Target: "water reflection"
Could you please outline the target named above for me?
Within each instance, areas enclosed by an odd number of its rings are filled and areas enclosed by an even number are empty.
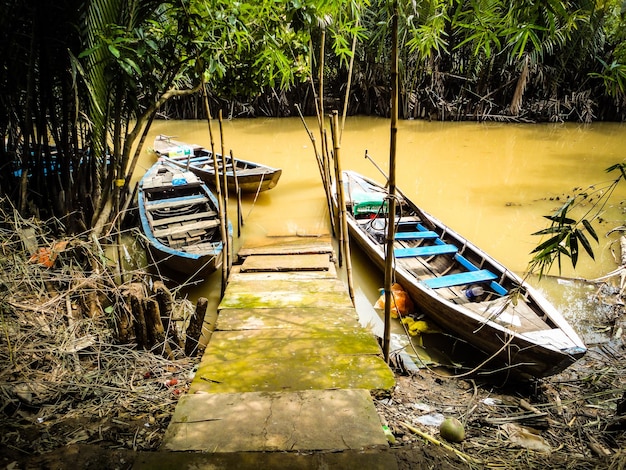
[[[551,213],[573,189],[608,182],[606,167],[624,160],[623,150],[626,146],[626,126],[622,124],[600,123],[590,125],[554,124],[525,125],[400,121],[398,135],[397,185],[410,198],[519,274],[527,268],[530,252],[540,240],[530,234],[547,226],[542,216]],[[235,251],[244,244],[255,244],[272,237],[284,235],[312,236],[330,233],[327,206],[312,145],[300,119],[259,119],[224,121],[224,148],[240,158],[255,161],[284,169],[279,184],[273,190],[243,197],[244,226],[240,238],[235,238]],[[386,170],[389,148],[389,120],[377,118],[352,117],[347,119],[341,143],[341,165],[382,182],[383,176],[364,157],[365,149]],[[609,248],[615,239],[603,237],[606,232],[623,223],[622,202],[626,187],[622,187],[614,203],[604,213],[605,222],[596,228],[601,242],[595,247],[596,263],[583,254],[576,269],[567,267],[562,274],[567,277],[598,277],[617,267]],[[177,140],[211,146],[205,121],[156,121],[151,130],[135,178],[139,178],[156,159],[148,149],[157,134],[176,136]],[[597,309],[593,303],[584,301],[588,293],[560,284],[541,281],[541,288],[570,319],[581,326]],[[372,307],[382,283],[382,274],[355,250],[354,257],[358,311],[365,317],[375,318]],[[221,274],[217,273],[204,283],[184,291],[193,300],[202,295],[210,299],[209,310],[216,309],[219,298]],[[229,204],[230,220],[236,220],[237,206],[232,198]],[[317,129],[317,121],[312,117],[306,121],[310,129]],[[222,148],[218,137],[217,148]]]

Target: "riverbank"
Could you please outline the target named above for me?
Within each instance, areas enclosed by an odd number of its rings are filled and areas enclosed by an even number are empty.
[[[158,451],[180,395],[186,394],[199,357],[188,357],[179,351],[168,357],[161,355],[163,348],[142,349],[130,344],[120,344],[115,318],[124,297],[101,262],[106,259],[91,242],[76,237],[61,249],[32,221],[21,221],[18,228],[6,216],[0,252],[1,329],[0,360],[4,365],[0,374],[0,461],[4,467],[14,469],[71,467],[102,469],[131,468],[138,458]],[[624,312],[616,303],[614,317],[597,328],[610,330],[610,340],[589,346],[589,354],[560,375],[536,381],[514,382],[511,377],[475,375],[455,378],[453,369],[422,369],[408,373],[401,366],[395,369],[397,385],[391,392],[374,394],[376,408],[391,430],[394,443],[377,451],[393,453],[400,469],[419,468],[426,465],[432,468],[487,467],[524,468],[546,466],[554,468],[623,468],[626,463],[626,427],[624,395],[626,388],[626,352],[623,341]],[[439,437],[438,427],[442,417],[456,417],[465,425],[466,439],[460,443],[447,443]],[[32,228],[44,249],[33,258],[24,237]],[[128,273],[133,282],[151,283],[145,272]],[[187,300],[175,301],[188,309]]]
[[[590,357],[560,376],[536,383],[499,385],[442,377],[438,371],[421,371],[415,376],[397,375],[398,384],[390,395],[376,397],[376,406],[394,434],[395,442],[390,448],[376,451],[393,454],[400,470],[419,468],[509,468],[520,469],[545,467],[570,469],[623,468],[626,461],[624,419],[616,415],[617,389],[624,390],[623,375],[624,356],[622,347],[621,355],[617,349],[591,351]],[[99,387],[93,387],[93,396],[66,402],[64,411],[51,402],[46,418],[41,419],[23,409],[15,417],[2,419],[2,463],[6,468],[17,469],[37,468],[64,469],[72,461],[72,467],[105,470],[130,468],[147,453],[157,452],[178,396],[172,390],[184,390],[186,381],[182,378],[176,388],[169,389],[162,385],[154,387],[152,395],[137,395],[138,385],[129,384],[128,395],[120,394],[105,408],[102,400],[96,397]],[[460,444],[446,443],[437,434],[436,415],[458,416],[465,425],[466,439]],[[186,468],[187,457],[179,456],[177,468]],[[174,376],[184,377],[184,370],[179,370]],[[247,468],[242,458],[240,468]],[[419,435],[410,429],[419,429]]]

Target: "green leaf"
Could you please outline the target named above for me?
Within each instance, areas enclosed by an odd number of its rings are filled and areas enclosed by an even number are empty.
[[[114,57],[119,58],[120,58],[120,52],[113,44],[109,44],[108,47],[109,50]]]
[[[136,62],[129,58],[127,58],[123,60],[126,63],[135,70],[135,72],[139,75],[141,74],[141,70],[137,64],[136,63]]]
[[[567,241],[568,246],[569,246],[572,263],[572,265],[575,269],[578,259],[578,240],[577,233],[575,232],[570,234]]]
[[[537,232],[532,233],[531,235],[547,235],[556,233],[560,233],[562,231],[562,227],[556,226],[552,226],[545,229],[543,229]]]
[[[551,252],[556,250],[559,245],[566,236],[561,233],[544,242],[535,248],[531,253],[541,252],[542,251],[547,250]]]
[[[596,233],[591,224],[587,219],[583,219],[582,222],[585,228],[596,241],[597,242],[599,242],[599,239]]]
[[[593,259],[595,260],[593,251],[589,242],[582,231],[576,229],[576,234],[581,244],[589,256]]]
[[[611,172],[619,169],[621,173],[621,177],[625,179],[626,179],[626,164],[622,163],[618,163],[606,169],[606,172]]]
[[[544,217],[553,222],[555,222],[564,225],[574,225],[576,224],[576,220],[569,218],[565,217],[565,213],[564,215],[544,216]]]

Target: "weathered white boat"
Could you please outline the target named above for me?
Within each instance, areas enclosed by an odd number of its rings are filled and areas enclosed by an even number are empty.
[[[586,353],[586,347],[578,335],[554,306],[530,285],[463,237],[405,198],[399,196],[397,211],[392,221],[395,225],[394,258],[396,279],[410,295],[420,310],[444,328],[488,354],[496,356],[499,363],[522,373],[538,377],[548,376],[562,371]],[[350,236],[380,268],[384,269],[388,220],[387,188],[352,171],[344,171],[343,181]]]
[[[198,145],[187,144],[173,140],[169,136],[159,135],[154,140],[154,151],[160,156],[183,168],[187,168],[201,178],[204,182],[213,187],[215,183],[215,168],[212,151]],[[255,193],[271,189],[276,186],[283,170],[245,160],[234,159],[227,155],[224,158],[227,183],[230,192],[234,192],[236,188],[235,177],[236,175],[238,185],[242,193]],[[223,175],[222,155],[216,154],[219,174]]]

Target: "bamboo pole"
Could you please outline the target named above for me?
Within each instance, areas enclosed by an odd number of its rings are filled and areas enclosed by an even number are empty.
[[[348,78],[344,102],[341,130],[339,136],[339,143],[341,143],[346,118],[349,99],[349,93],[350,93],[352,77],[355,52],[356,48],[357,38],[356,32],[353,38],[351,53],[352,53],[350,60]],[[356,26],[358,27],[359,21],[357,20]]]
[[[393,273],[393,254],[395,233],[395,225],[394,221],[395,217],[396,202],[395,195],[396,187],[395,174],[397,135],[398,97],[398,32],[397,1],[394,0],[392,15],[392,45],[391,98],[391,129],[388,186],[389,198],[388,221],[386,247],[385,270],[384,288],[385,296],[385,309],[384,330],[383,353],[385,361],[389,361],[390,338],[391,336],[391,307],[392,297],[391,288]]]
[[[325,28],[322,31],[319,60],[319,91],[318,95],[319,103],[319,114],[318,119],[321,143],[322,166],[324,173],[323,182],[328,195],[329,202],[330,199],[332,184],[328,143],[324,121],[324,67],[325,41],[326,33]],[[334,236],[336,233],[336,216],[333,204],[329,204],[329,208],[331,221],[331,228]]]
[[[349,293],[353,306],[355,302],[350,251],[348,229],[343,181],[340,160],[340,154],[339,125],[338,112],[334,111],[332,116],[331,129],[333,140],[335,167],[336,176],[337,200],[338,210],[340,214],[340,246],[343,245],[340,251],[344,253],[346,262],[346,269]]]
[[[330,182],[327,181],[326,173],[324,169],[322,157],[318,151],[314,134],[308,127],[299,106],[296,105],[299,115],[307,133],[312,143],[313,148],[325,193],[327,205],[327,208],[329,212],[332,233],[335,234],[335,222],[333,218],[331,187]]]
[[[330,116],[330,125],[333,148],[334,177],[336,182],[334,198],[335,198],[336,204],[337,219],[335,222],[337,226],[336,234],[338,239],[338,266],[343,267],[344,243],[344,239],[346,235],[343,229],[342,218],[345,213],[342,200],[341,199],[342,188],[340,188],[339,183],[341,178],[338,152],[340,145],[338,136],[338,126],[336,127],[335,119],[336,111],[334,111]]]
[[[428,228],[433,229],[435,228],[435,224],[431,221],[429,217],[427,217],[419,207],[413,205],[412,207],[419,216],[421,220]],[[365,158],[371,162],[375,167],[385,178],[388,182],[388,176],[373,159],[368,153],[367,149],[365,152]],[[402,192],[396,187],[396,193],[400,195],[404,200],[409,201]]]
[[[225,217],[226,221],[228,221],[228,188],[226,164],[225,146],[224,141],[222,109],[219,110],[218,118],[220,134],[221,148],[222,165],[223,193]],[[232,259],[231,253],[231,241],[228,233],[224,242],[225,254],[224,260],[226,265],[226,272],[225,277],[227,278],[230,271]]]
[[[202,89],[203,91],[205,114],[206,114],[210,138],[211,151],[213,159],[215,185],[216,189],[218,204],[218,208],[220,220],[220,225],[221,237],[223,242],[222,263],[222,274],[221,297],[224,294],[226,286],[228,274],[228,270],[224,266],[226,263],[226,254],[228,234],[226,214],[224,207],[224,201],[221,194],[221,183],[219,178],[218,165],[211,122],[212,122],[208,99],[206,92],[206,88],[203,83]]]
[[[233,167],[233,173],[234,179],[235,189],[237,200],[237,223],[238,237],[242,236],[241,235],[241,226],[243,225],[242,210],[242,206],[241,191],[239,186],[239,182],[236,169],[236,162],[231,148],[230,153],[231,160]]]

